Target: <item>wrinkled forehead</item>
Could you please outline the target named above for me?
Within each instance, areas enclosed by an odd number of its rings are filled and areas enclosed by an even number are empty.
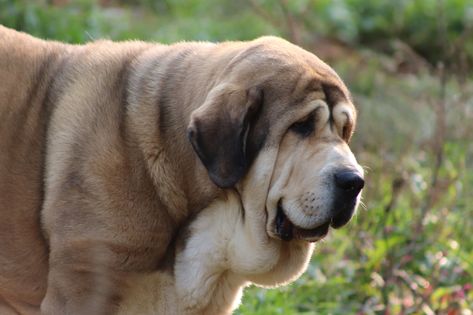
[[[307,71],[292,81],[288,80],[284,83],[291,87],[286,100],[284,95],[277,95],[276,99],[269,101],[275,104],[277,108],[272,108],[280,120],[284,115],[290,124],[309,115],[314,114],[319,127],[329,124],[330,130],[337,131],[341,138],[347,142],[349,141],[354,130],[357,116],[356,110],[353,104],[351,96],[346,87],[334,72],[326,73],[322,76],[311,71]]]
[[[256,41],[254,45],[245,50],[234,58],[228,68],[227,76],[233,81],[243,83],[247,89],[256,86],[262,88],[264,96],[263,116],[274,125],[276,121],[284,127],[296,120],[301,119],[316,109],[321,104],[316,101],[325,103],[328,111],[329,121],[342,128],[343,139],[348,141],[354,128],[356,119],[356,111],[350,94],[346,86],[334,70],[315,55],[301,48],[283,40],[275,38],[265,38]]]
[[[292,97],[292,103],[299,103],[312,93],[320,93],[319,97],[324,97],[330,106],[343,102],[352,103],[351,96],[347,88],[336,72],[327,64],[315,55],[303,49],[288,42],[277,39],[264,41],[247,49],[233,59],[227,70],[237,82],[247,82],[252,85],[266,86],[274,95],[280,97],[284,95]]]
[[[322,108],[326,111],[327,119],[331,124],[333,123],[344,130],[340,135],[344,140],[348,141],[354,128],[356,120],[356,111],[350,92],[338,75],[332,68],[314,55],[307,52],[304,65],[297,69],[298,75],[292,80],[293,87],[290,94],[293,100],[293,106],[299,108],[304,111],[309,111],[314,110],[313,107]]]

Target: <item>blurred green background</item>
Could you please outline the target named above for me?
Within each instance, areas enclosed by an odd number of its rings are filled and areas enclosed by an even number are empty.
[[[0,0],[0,23],[40,37],[78,43],[106,37],[114,40],[137,39],[165,42],[185,40],[244,40],[267,34],[282,36],[312,51],[333,66],[351,89],[360,114],[358,128],[351,146],[366,169],[367,185],[364,191],[364,204],[348,227],[332,232],[326,240],[318,244],[308,271],[290,287],[268,290],[253,287],[245,291],[242,305],[236,314],[472,314],[473,304],[473,8],[473,0],[400,0],[396,1],[340,0],[246,0],[242,1],[192,0],[126,0],[78,1],[58,0],[42,1]]]

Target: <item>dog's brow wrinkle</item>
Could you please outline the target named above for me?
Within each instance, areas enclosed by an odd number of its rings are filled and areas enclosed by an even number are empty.
[[[348,98],[349,97],[346,97],[343,91],[337,86],[333,84],[329,83],[322,83],[322,88],[325,94],[329,107],[332,108],[338,103],[345,102],[347,102]]]
[[[330,114],[329,123],[330,131],[333,132],[334,122],[334,121],[331,111]]]

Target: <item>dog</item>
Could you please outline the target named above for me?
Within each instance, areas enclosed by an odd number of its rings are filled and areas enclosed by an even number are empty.
[[[355,211],[364,182],[363,173],[348,145],[356,124],[356,112],[349,91],[335,72],[316,56],[280,38],[264,37],[247,42],[157,44],[134,41],[118,43],[101,40],[81,46],[41,40],[0,26],[0,196],[0,308],[22,314],[114,314],[123,300],[129,276],[167,269],[165,256],[172,250],[178,229],[217,199],[221,200],[231,189],[239,192],[243,209],[255,209],[256,222],[265,222],[264,233],[255,230],[254,250],[261,253],[259,261],[264,266],[275,240],[315,242],[331,228],[339,228],[348,222]],[[251,263],[254,274],[267,267]]]

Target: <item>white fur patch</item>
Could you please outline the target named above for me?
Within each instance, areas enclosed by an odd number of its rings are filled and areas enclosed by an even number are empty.
[[[228,193],[228,200],[218,200],[202,211],[189,227],[191,235],[181,252],[177,254],[173,278],[170,273],[156,272],[149,275],[135,276],[128,279],[130,285],[120,308],[119,315],[132,314],[139,314],[143,315],[160,314],[216,315],[229,314],[239,305],[243,288],[250,283],[265,286],[278,286],[293,281],[301,275],[307,267],[313,250],[313,244],[297,241],[287,243],[266,237],[262,239],[262,234],[266,234],[265,225],[266,221],[261,219],[259,213],[265,210],[255,208],[245,209],[245,216],[243,220],[240,198],[236,193]]]

